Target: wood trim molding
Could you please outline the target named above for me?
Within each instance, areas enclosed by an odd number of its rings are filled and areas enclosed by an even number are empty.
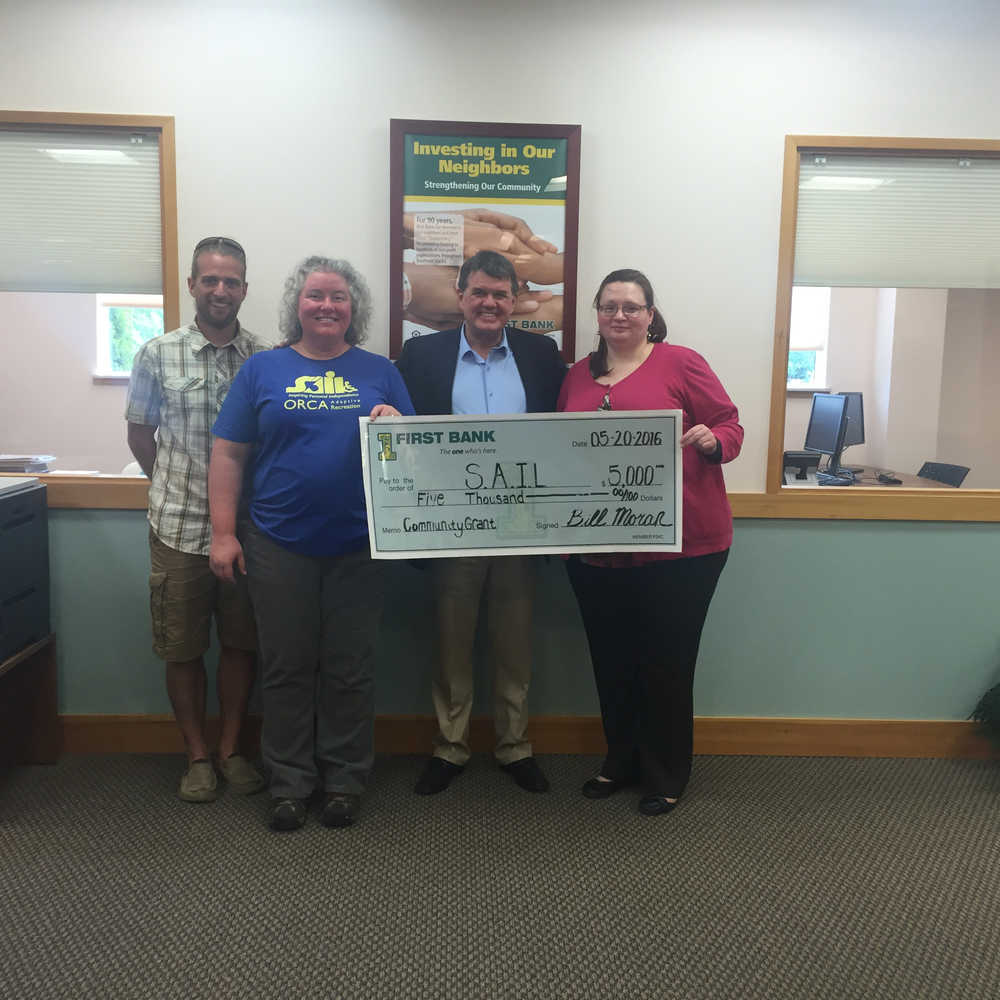
[[[814,490],[790,489],[767,493],[729,493],[729,499],[734,518],[781,519],[925,521],[956,522],[1000,522],[1000,491],[981,490],[927,489],[908,489],[901,487],[854,487],[825,487]]]
[[[903,720],[698,717],[695,721],[695,754],[708,755],[812,756],[987,759],[997,755],[973,722],[948,720]],[[183,743],[172,716],[166,715],[66,715],[60,716],[66,753],[183,753]],[[529,734],[537,753],[604,754],[605,746],[599,718],[587,716],[540,716],[532,719]],[[375,722],[376,750],[390,754],[426,754],[431,746],[435,722],[430,715],[382,715]],[[489,752],[493,744],[492,719],[484,715],[472,718],[470,741],[474,752]],[[259,741],[260,718],[250,718],[245,734],[246,749],[253,753]],[[209,722],[210,738],[217,738],[218,719]]]
[[[853,487],[816,490],[784,489],[781,484],[784,443],[787,363],[798,202],[799,164],[800,154],[833,151],[849,153],[877,152],[912,156],[972,153],[984,153],[1000,158],[1000,141],[983,139],[872,137],[787,135],[785,139],[779,241],[774,346],[765,494],[739,494],[733,506],[734,516],[767,518],[1000,522],[1000,490],[907,490],[894,487]]]
[[[168,331],[180,328],[180,284],[178,258],[178,240],[175,127],[173,117],[163,118],[160,127],[160,191],[161,213],[161,253],[163,270],[162,287],[164,314],[164,329]]]
[[[987,759],[995,756],[995,750],[973,722],[954,720],[893,720],[794,718],[703,718],[695,719],[695,752],[701,754],[744,754],[766,756],[782,756]]]
[[[780,493],[783,471],[786,396],[791,305],[799,177],[799,153],[792,137],[786,137],[784,154],[775,319],[775,342],[772,367],[772,383],[768,453],[765,482],[767,493]]]
[[[932,154],[952,153],[959,155],[964,152],[980,152],[1000,155],[1000,140],[992,139],[904,137],[869,136],[864,137],[839,135],[835,136],[791,135],[785,138],[792,141],[799,151],[820,152],[831,149],[836,149],[842,152],[865,152],[873,149],[888,153],[910,154],[914,152]]]
[[[132,128],[161,129],[169,123],[172,129],[173,116],[141,115],[125,115],[94,113],[6,110],[0,110],[0,123],[21,124],[32,124],[56,126],[93,126],[109,128]]]
[[[10,474],[0,472],[0,478],[21,477],[25,475],[38,479],[47,486],[47,502],[50,509],[127,509],[146,510],[148,506],[148,495],[149,481],[144,477],[129,477],[105,475],[98,476]]]
[[[858,511],[855,494],[863,489],[870,494],[877,488],[824,488],[820,497],[799,490],[776,493],[729,493],[729,500],[735,519],[900,520],[904,521],[981,522],[1000,522],[1000,491],[962,491],[966,497],[976,497],[975,506],[959,510],[945,500],[956,491],[893,489],[890,503],[882,503],[877,510]],[[48,486],[48,506],[52,509],[96,509],[147,510],[149,480],[138,477],[105,476],[91,477],[49,475],[36,476]]]

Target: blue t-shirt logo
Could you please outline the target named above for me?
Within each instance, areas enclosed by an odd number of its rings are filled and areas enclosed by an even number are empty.
[[[301,393],[331,395],[358,394],[357,388],[344,378],[336,375],[335,371],[329,370],[323,376],[313,375],[306,375],[297,377],[293,386],[288,386],[285,390],[287,394],[297,394]]]
[[[329,369],[322,375],[304,375],[296,378],[293,385],[285,387],[286,398],[283,404],[285,410],[333,410],[360,409],[360,392],[350,381]]]

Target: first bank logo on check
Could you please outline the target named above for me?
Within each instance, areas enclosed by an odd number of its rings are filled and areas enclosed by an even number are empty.
[[[442,445],[446,439],[448,444],[495,443],[495,430],[458,430],[446,432],[442,431],[412,431],[392,433],[382,431],[376,435],[381,446],[381,450],[378,457],[380,461],[396,461],[397,455],[391,446],[394,444],[411,446]]]

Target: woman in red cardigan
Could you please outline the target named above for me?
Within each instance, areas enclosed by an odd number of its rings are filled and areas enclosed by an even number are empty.
[[[567,566],[585,626],[593,664],[608,751],[599,774],[585,782],[582,791],[587,798],[605,798],[627,785],[642,784],[639,813],[658,816],[674,809],[689,779],[692,760],[694,674],[703,624],[732,540],[732,519],[720,465],[738,456],[744,438],[736,407],[704,359],[693,350],[665,343],[666,328],[647,278],[639,271],[623,268],[605,277],[595,298],[600,342],[596,351],[572,367],[563,384],[558,403],[559,411],[682,409],[683,528],[681,553],[597,554],[571,557]]]

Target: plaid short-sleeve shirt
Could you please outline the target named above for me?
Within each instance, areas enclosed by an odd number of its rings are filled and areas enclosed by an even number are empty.
[[[207,475],[212,440],[211,428],[235,376],[245,359],[268,346],[240,326],[231,342],[216,348],[193,323],[148,341],[136,354],[131,375],[125,418],[127,422],[157,427],[157,450],[149,493],[149,522],[154,533],[166,545],[181,552],[208,555],[210,540]]]

